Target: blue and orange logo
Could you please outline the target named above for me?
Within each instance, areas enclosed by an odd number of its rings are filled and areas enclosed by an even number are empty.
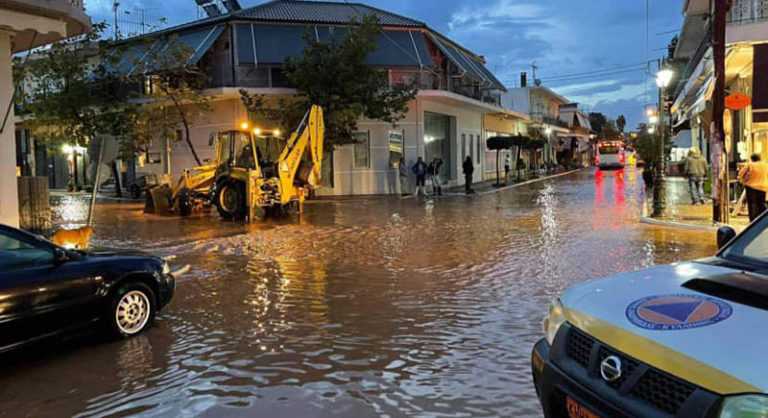
[[[629,305],[626,310],[626,315],[630,322],[641,328],[652,330],[681,330],[701,327],[715,324],[730,317],[733,311],[730,305],[722,301],[709,297],[691,294],[676,294],[674,295],[662,295],[652,296],[640,299]]]

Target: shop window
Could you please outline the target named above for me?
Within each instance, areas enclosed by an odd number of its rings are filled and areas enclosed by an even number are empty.
[[[390,130],[388,136],[389,158],[389,165],[393,168],[398,166],[400,159],[404,157],[404,130]]]
[[[358,132],[354,133],[355,142],[354,147],[354,168],[370,168],[370,139],[369,132],[365,132]]]
[[[442,158],[446,171],[446,175],[448,179],[454,179],[454,172],[452,163],[452,159],[457,158],[456,150],[452,145],[456,139],[451,137],[451,133],[452,117],[430,112],[425,112],[424,125],[425,123],[424,133],[425,161],[429,162],[436,158]]]
[[[477,135],[476,152],[476,164],[481,164],[481,157],[483,148],[482,145],[482,140],[480,135]]]

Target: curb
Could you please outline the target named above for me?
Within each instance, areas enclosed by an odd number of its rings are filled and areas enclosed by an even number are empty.
[[[719,227],[715,226],[697,225],[671,221],[664,221],[651,218],[648,215],[648,208],[645,199],[643,199],[642,208],[642,213],[639,222],[641,223],[659,226],[692,230],[716,232]]]
[[[530,184],[555,178],[575,173],[586,169],[588,168],[581,168],[552,175],[529,180],[523,182],[492,189],[490,190],[475,193],[474,196],[483,196],[500,192],[506,190]],[[472,194],[466,194],[462,192],[445,192],[442,197],[466,197],[473,196]],[[409,194],[409,195],[400,197],[400,200],[415,198],[417,194]],[[436,196],[426,195],[425,197],[438,197]]]

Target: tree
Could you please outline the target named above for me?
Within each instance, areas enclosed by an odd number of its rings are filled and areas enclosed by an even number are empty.
[[[589,113],[590,124],[601,140],[609,139],[613,139],[619,136],[619,131],[614,120],[607,118],[603,113],[596,112]]]
[[[626,120],[624,115],[619,115],[617,119],[616,120],[616,125],[618,129],[619,133],[623,134],[625,130],[626,124]]]
[[[95,25],[90,33],[74,39],[55,43],[48,49],[41,52],[39,57],[29,62],[28,75],[17,70],[18,76],[27,79],[24,97],[20,97],[31,117],[25,123],[38,141],[59,143],[75,147],[83,147],[98,134],[120,135],[130,130],[130,116],[135,110],[135,106],[126,100],[125,90],[119,77],[110,71],[110,63],[105,42],[99,40],[106,26],[100,23]]]
[[[124,144],[124,151],[141,148],[154,138],[177,140],[176,130],[179,125],[183,126],[186,142],[197,164],[203,165],[190,139],[190,125],[200,116],[211,111],[211,97],[202,92],[209,77],[196,66],[190,63],[190,58],[196,51],[177,39],[176,34],[169,37],[157,39],[147,38],[145,42],[146,53],[136,65],[141,69],[131,76],[131,82],[145,87],[139,101],[143,103],[137,117],[134,134],[131,142]]]
[[[271,103],[262,96],[251,95],[241,89],[242,101],[254,117],[262,117],[278,123],[284,131],[291,131],[296,125],[310,104],[322,105],[324,112],[327,146],[331,151],[336,146],[357,142],[353,135],[357,128],[357,122],[361,117],[395,123],[403,118],[408,110],[408,103],[415,98],[417,91],[416,84],[390,86],[386,72],[368,65],[365,60],[368,55],[375,50],[377,38],[381,31],[376,15],[367,15],[360,22],[352,21],[342,40],[333,39],[329,42],[318,41],[313,34],[307,32],[303,35],[307,45],[301,58],[288,58],[284,73],[290,84],[301,93],[291,98]]]

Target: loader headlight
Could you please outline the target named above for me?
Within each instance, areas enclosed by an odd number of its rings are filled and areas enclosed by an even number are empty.
[[[162,269],[162,273],[164,276],[170,274],[170,268],[168,263],[164,261]]]
[[[721,418],[734,418],[738,417],[759,418],[768,417],[768,396],[764,395],[744,395],[725,398],[722,405],[719,416]]]
[[[552,345],[553,341],[558,330],[565,321],[564,311],[563,306],[558,297],[549,305],[548,315],[542,320],[542,327],[547,343]]]

